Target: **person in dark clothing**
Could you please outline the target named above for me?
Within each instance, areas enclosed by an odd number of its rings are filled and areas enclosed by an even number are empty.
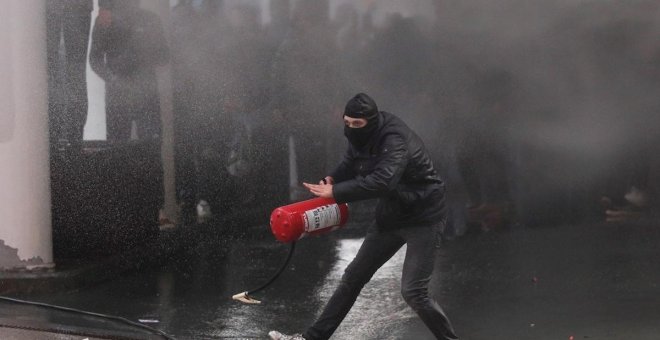
[[[515,99],[516,84],[512,74],[505,70],[493,69],[476,76],[472,90],[475,107],[473,112],[466,112],[464,116],[454,118],[461,121],[462,130],[458,130],[461,142],[457,151],[457,163],[470,201],[466,209],[469,225],[478,227],[480,231],[498,230],[505,228],[511,222],[512,208],[509,178],[511,169],[510,153],[512,155],[512,146],[509,138],[511,134],[506,128],[513,125],[515,109]]]
[[[317,185],[304,183],[311,193],[320,197],[333,198],[339,203],[378,198],[375,223],[370,227],[361,247],[356,256],[346,269],[339,285],[317,321],[302,335],[285,335],[273,330],[269,335],[274,339],[328,339],[348,313],[363,287],[378,269],[394,255],[403,245],[407,244],[406,256],[402,272],[402,284],[401,291],[404,299],[420,317],[437,339],[457,339],[451,323],[439,305],[429,296],[428,287],[434,266],[435,250],[439,245],[446,222],[445,193],[444,183],[438,175],[422,141],[402,120],[392,114],[378,110],[376,103],[367,94],[359,93],[347,102],[344,113],[344,134],[350,143],[344,159],[334,171]]]
[[[113,142],[128,141],[131,136],[132,121],[136,122],[138,138],[143,139],[159,138],[161,134],[160,107],[155,67],[166,63],[169,59],[169,51],[161,22],[157,15],[139,7],[139,1],[127,0],[103,1],[105,15],[97,18],[93,29],[90,56],[90,66],[106,83],[106,105],[107,139]]]
[[[340,61],[336,43],[329,26],[329,4],[325,1],[298,1],[293,8],[291,28],[276,53],[271,68],[271,106],[275,116],[286,122],[281,133],[291,137],[296,156],[296,162],[290,172],[295,173],[302,179],[308,181],[319,173],[328,171],[326,159],[331,158],[328,137],[329,125],[322,123],[341,109],[334,104],[339,96],[340,82]],[[292,186],[291,198],[295,200],[305,194],[303,187]]]
[[[90,30],[91,14],[93,7],[93,0],[54,0],[46,2],[47,20],[47,43],[49,110],[51,145],[58,145],[63,142],[79,147],[83,137],[83,130],[87,119],[88,103],[86,73],[87,50]]]

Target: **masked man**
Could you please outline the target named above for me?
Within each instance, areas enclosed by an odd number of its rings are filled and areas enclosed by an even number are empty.
[[[434,267],[435,252],[445,226],[446,214],[444,195],[445,189],[420,138],[400,119],[392,114],[378,110],[376,103],[367,94],[359,93],[347,102],[344,113],[344,134],[350,143],[344,159],[334,171],[317,185],[304,183],[305,187],[316,196],[335,199],[339,203],[378,198],[375,222],[369,230],[356,256],[346,269],[339,285],[320,316],[304,334],[285,335],[273,330],[269,335],[276,340],[305,340],[328,339],[333,333],[347,314],[364,286],[378,269],[385,263],[406,243],[407,248],[402,274],[402,295],[405,300],[438,339],[458,339],[449,320],[439,305],[429,296],[428,287]]]

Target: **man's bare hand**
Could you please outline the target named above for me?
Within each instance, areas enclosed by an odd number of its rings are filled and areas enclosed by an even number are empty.
[[[327,176],[320,181],[319,180],[319,184],[334,184],[334,182],[333,177],[329,176]]]
[[[331,184],[315,184],[303,183],[303,184],[310,192],[316,196],[324,198],[333,198],[332,187],[334,186]]]

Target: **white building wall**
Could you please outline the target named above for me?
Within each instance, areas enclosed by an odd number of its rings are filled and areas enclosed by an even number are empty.
[[[0,18],[0,69],[2,76],[0,86],[0,269],[19,267],[28,268],[53,265],[52,248],[51,215],[47,93],[45,8],[45,1],[4,0]]]

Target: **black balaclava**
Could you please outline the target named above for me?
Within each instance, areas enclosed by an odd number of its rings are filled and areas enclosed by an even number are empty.
[[[351,118],[362,118],[367,120],[367,124],[361,128],[351,128],[347,126],[344,127],[344,134],[352,145],[358,148],[362,148],[367,144],[378,128],[378,120],[379,112],[375,101],[367,95],[363,93],[359,93],[348,101],[345,108],[344,115]]]

